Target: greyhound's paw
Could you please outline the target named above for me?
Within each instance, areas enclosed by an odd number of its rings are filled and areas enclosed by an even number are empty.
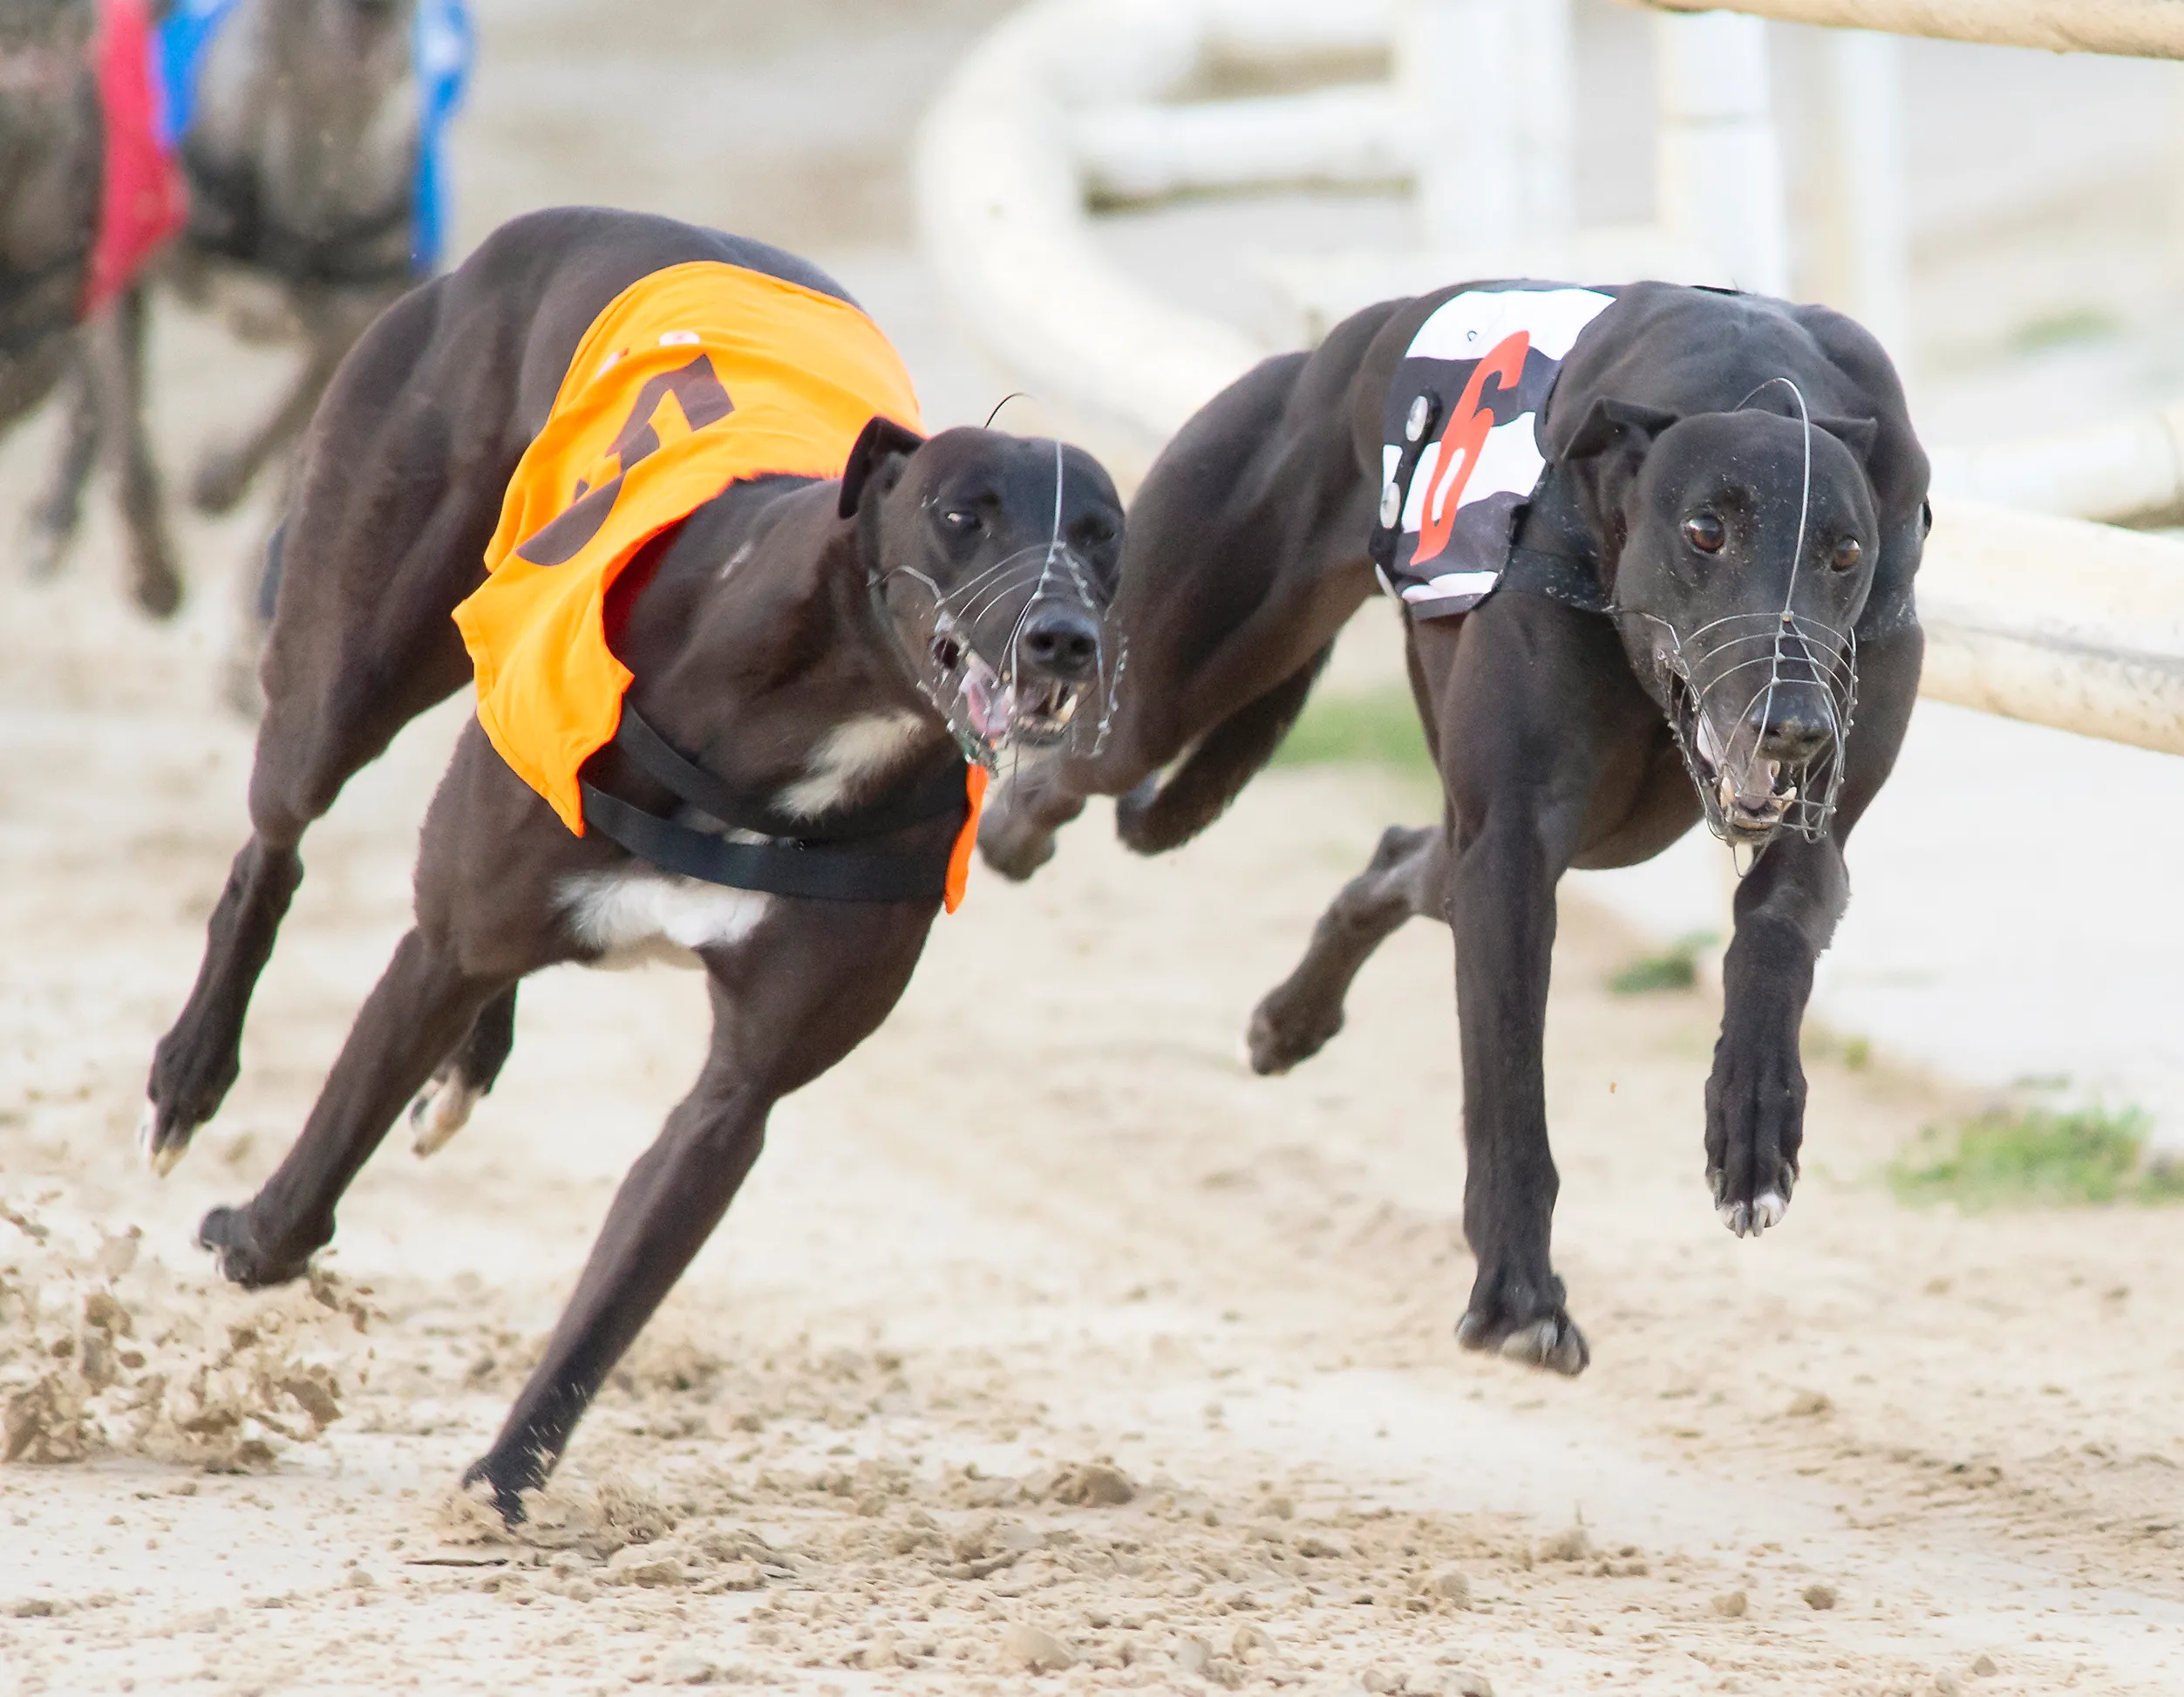
[[[1316,1001],[1284,985],[1269,992],[1253,1012],[1248,1029],[1248,1056],[1253,1070],[1262,1076],[1280,1075],[1315,1054],[1344,1028],[1345,1010],[1338,1001],[1330,1006],[1323,998]]]
[[[215,451],[206,455],[197,467],[191,482],[189,502],[199,513],[209,516],[221,516],[235,509],[248,491],[254,468],[246,455]]]
[[[981,823],[977,843],[982,859],[990,869],[1012,881],[1024,882],[1052,859],[1056,851],[1056,834],[1025,824],[1005,806],[989,807]]]
[[[152,617],[162,620],[171,618],[180,610],[183,599],[183,582],[171,562],[162,559],[139,560],[133,575],[132,595],[139,609]]]
[[[167,1119],[156,1098],[147,1098],[140,1113],[136,1134],[138,1148],[155,1176],[163,1178],[170,1173],[187,1151],[194,1127],[179,1127]]]
[[[461,1483],[466,1492],[475,1492],[480,1485],[490,1494],[493,1507],[500,1513],[505,1524],[512,1529],[521,1524],[527,1517],[521,1493],[527,1489],[535,1489],[543,1482],[507,1464],[495,1455],[490,1454],[473,1463],[464,1475]]]
[[[223,1206],[209,1210],[198,1230],[198,1245],[212,1252],[221,1278],[247,1289],[262,1288],[289,1282],[303,1276],[307,1269],[309,1256],[289,1259],[274,1257],[261,1247],[250,1225],[247,1210]]]
[[[147,1101],[139,1129],[139,1142],[154,1171],[163,1176],[179,1162],[197,1129],[212,1118],[238,1074],[238,1063],[231,1050],[223,1059],[208,1059],[188,1014],[157,1046],[147,1088]]]
[[[1750,1202],[1725,1200],[1720,1172],[1709,1175],[1715,1187],[1718,1214],[1725,1226],[1738,1237],[1758,1237],[1783,1220],[1789,1204],[1787,1196],[1772,1189],[1766,1190]]]
[[[61,531],[44,521],[31,522],[24,535],[23,547],[24,576],[32,582],[48,582],[59,575],[73,540],[73,531]]]
[[[412,1128],[413,1152],[421,1158],[433,1155],[466,1125],[476,1103],[485,1092],[467,1083],[457,1073],[430,1080],[412,1102],[408,1115]]]
[[[1725,1032],[1707,1086],[1706,1170],[1712,1199],[1724,1225],[1738,1237],[1759,1237],[1784,1219],[1799,1176],[1806,1086],[1793,1034],[1787,1040],[1744,1041]]]
[[[1589,1349],[1582,1334],[1562,1306],[1561,1282],[1550,1275],[1542,1282],[1491,1279],[1483,1274],[1456,1329],[1457,1342],[1466,1350],[1495,1352],[1514,1361],[1571,1376],[1582,1373],[1589,1363]]]

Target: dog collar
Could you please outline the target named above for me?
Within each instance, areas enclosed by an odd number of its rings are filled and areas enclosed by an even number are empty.
[[[861,902],[942,901],[951,912],[959,904],[987,777],[983,768],[955,760],[929,777],[842,818],[797,819],[734,791],[676,749],[625,699],[613,745],[682,801],[724,826],[770,840],[738,842],[645,811],[587,780],[582,786],[586,822],[632,854],[666,871],[720,885],[785,896]],[[952,817],[960,822],[947,850],[888,852],[851,846],[926,822]]]

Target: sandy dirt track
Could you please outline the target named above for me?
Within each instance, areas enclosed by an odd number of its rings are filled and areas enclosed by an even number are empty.
[[[1157,862],[1123,855],[1096,812],[1028,888],[980,876],[891,1023],[835,1074],[785,1106],[745,1196],[587,1423],[523,1542],[499,1539],[448,1489],[491,1435],[571,1283],[614,1184],[697,1070],[704,998],[692,975],[553,973],[526,986],[507,1075],[451,1147],[420,1164],[398,1130],[355,1188],[315,1285],[259,1298],[209,1288],[189,1234],[207,1205],[244,1196],[287,1146],[358,1002],[405,925],[413,834],[460,709],[416,726],[305,843],[309,874],[253,1012],[242,1085],[171,1179],[153,1181],[131,1146],[149,1048],[183,996],[242,822],[248,733],[215,705],[224,563],[255,534],[250,517],[183,530],[203,586],[179,630],[149,630],[117,604],[114,540],[102,519],[65,583],[0,588],[0,1407],[24,1459],[0,1467],[0,1692],[618,1691],[636,1684],[758,1684],[811,1692],[1246,1688],[1466,1694],[2184,1691],[2184,1339],[2174,1316],[2184,1254],[2175,1212],[1907,1213],[1874,1174],[1921,1126],[1965,1107],[1942,1087],[1814,1056],[1806,1178],[1783,1230],[1741,1244],[1717,1225],[1700,1180],[1699,1099],[1718,1012],[1701,993],[1618,999],[1602,983],[1640,944],[1595,911],[1565,903],[1549,1039],[1550,1107],[1564,1183],[1557,1253],[1595,1364],[1574,1383],[1459,1354],[1448,1333],[1473,1273],[1458,1225],[1462,1175],[1446,933],[1414,925],[1367,970],[1344,1036],[1289,1080],[1255,1080],[1239,1059],[1243,1019],[1384,824],[1422,803],[1375,777],[1276,772],[1201,842]],[[822,188],[880,169],[916,100],[872,71],[874,124],[690,213],[879,259],[900,231]],[[671,201],[680,177],[622,195],[580,174],[600,134],[537,141],[560,85],[482,89],[470,217],[563,194]],[[239,417],[268,371],[186,324],[164,333],[162,433],[179,460],[209,415]],[[582,36],[574,6],[486,8],[488,65],[560,66]],[[817,50],[794,32],[754,40],[737,72],[754,98]],[[0,513],[20,507],[43,442],[25,438],[0,458]],[[917,41],[924,78],[982,12],[954,5]],[[813,12],[862,40],[887,8],[834,4]]]

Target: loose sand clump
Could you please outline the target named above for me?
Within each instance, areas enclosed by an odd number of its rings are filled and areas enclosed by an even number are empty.
[[[17,1243],[0,1245],[0,1462],[55,1464],[122,1453],[227,1472],[268,1469],[286,1446],[312,1442],[342,1415],[344,1402],[359,1383],[363,1355],[352,1343],[373,1317],[362,1291],[322,1272],[293,1289],[250,1296],[211,1281],[180,1279],[157,1265],[138,1265],[138,1235],[77,1234],[22,1206],[10,1206],[4,1219]]]

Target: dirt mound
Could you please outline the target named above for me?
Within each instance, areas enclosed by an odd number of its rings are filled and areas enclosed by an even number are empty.
[[[371,1323],[366,1295],[322,1272],[292,1291],[247,1297],[215,1282],[180,1279],[156,1264],[139,1265],[137,1230],[114,1237],[94,1227],[79,1234],[22,1207],[0,1214],[15,1244],[0,1244],[0,1462],[55,1464],[117,1453],[198,1465],[216,1472],[269,1469],[286,1446],[313,1442],[340,1416],[360,1377],[360,1353],[350,1341]]]

